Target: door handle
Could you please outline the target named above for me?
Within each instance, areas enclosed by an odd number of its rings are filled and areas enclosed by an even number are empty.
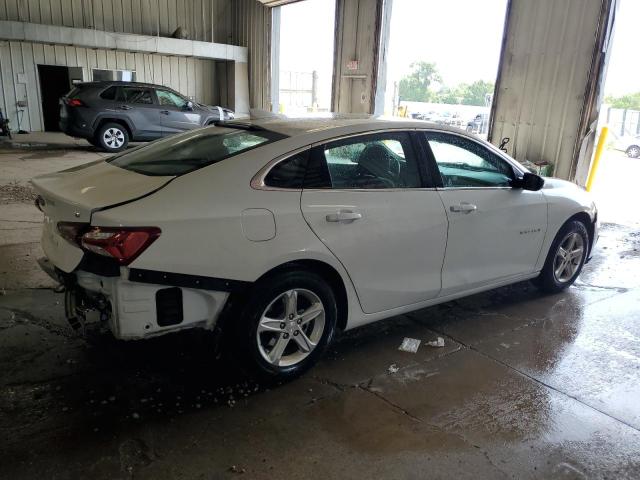
[[[460,204],[456,205],[451,205],[449,209],[453,212],[458,212],[469,213],[473,212],[477,210],[477,206],[469,203],[461,202]]]
[[[126,105],[121,105],[119,108],[122,110],[131,110],[133,107]]]
[[[347,223],[351,223],[354,221],[362,218],[362,214],[355,212],[343,210],[333,214],[328,214],[325,221],[334,223],[338,222]]]
[[[170,112],[167,110],[162,110],[164,111],[160,111],[160,113],[165,115],[169,115]]]

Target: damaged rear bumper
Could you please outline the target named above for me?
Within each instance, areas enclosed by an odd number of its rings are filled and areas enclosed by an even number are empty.
[[[119,276],[106,276],[81,270],[70,273],[64,273],[59,270],[45,257],[37,261],[42,269],[55,280],[63,284],[65,288],[65,314],[70,325],[75,329],[84,332],[94,326],[108,327],[116,338],[126,340],[142,339],[189,328],[213,329],[230,295],[229,291],[207,289],[208,285],[204,289],[175,284],[163,284],[154,276],[147,282],[131,279],[131,269],[121,266]],[[155,280],[159,283],[151,283]]]

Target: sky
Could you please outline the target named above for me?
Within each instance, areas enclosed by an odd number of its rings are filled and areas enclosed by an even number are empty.
[[[388,61],[388,87],[408,73],[412,62],[422,60],[436,63],[445,84],[450,85],[472,82],[479,79],[495,82],[500,54],[507,0],[393,0],[393,6]],[[281,7],[281,70],[310,71],[319,71],[321,97],[329,98],[333,64],[334,20],[335,0],[308,0]],[[619,11],[616,20],[616,30],[605,88],[607,94],[619,95],[640,90],[640,64],[638,60],[638,20],[640,16],[640,0],[620,0]]]

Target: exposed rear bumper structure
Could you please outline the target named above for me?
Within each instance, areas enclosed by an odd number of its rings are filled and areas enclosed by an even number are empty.
[[[173,285],[165,280],[162,284],[148,283],[140,278],[135,281],[129,280],[129,269],[123,267],[120,276],[104,276],[80,270],[68,274],[58,271],[47,258],[43,257],[37,260],[42,269],[55,280],[65,285],[65,312],[70,325],[76,330],[82,329],[90,324],[106,324],[116,338],[126,340],[140,339],[189,328],[213,329],[231,292],[220,282],[221,290],[213,290],[211,283],[199,288],[192,288],[180,279]]]

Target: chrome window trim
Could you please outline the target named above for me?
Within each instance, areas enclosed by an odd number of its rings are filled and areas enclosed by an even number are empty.
[[[273,191],[301,192],[303,188],[292,188],[272,187],[265,184],[265,179],[272,169],[280,163],[300,153],[312,149],[311,145],[306,145],[306,146],[290,151],[271,160],[254,175],[250,182],[250,187],[256,190]]]
[[[371,130],[335,136],[296,149],[281,155],[270,161],[255,174],[250,183],[251,187],[256,190],[300,192],[304,189],[273,187],[268,186],[263,182],[271,169],[281,162],[297,154],[313,148],[340,140],[383,133],[408,133],[412,132],[441,133],[458,136],[476,143],[483,148],[507,162],[514,170],[522,175],[526,172],[507,155],[492,144],[476,138],[464,132],[457,132],[446,129],[442,129],[435,127],[397,127]],[[416,191],[421,190],[426,191],[449,190],[512,190],[513,187],[506,186],[500,187],[437,187],[429,188],[421,187],[397,189],[329,189],[309,188],[303,190],[310,191],[332,191],[353,192],[358,191],[367,192]]]

